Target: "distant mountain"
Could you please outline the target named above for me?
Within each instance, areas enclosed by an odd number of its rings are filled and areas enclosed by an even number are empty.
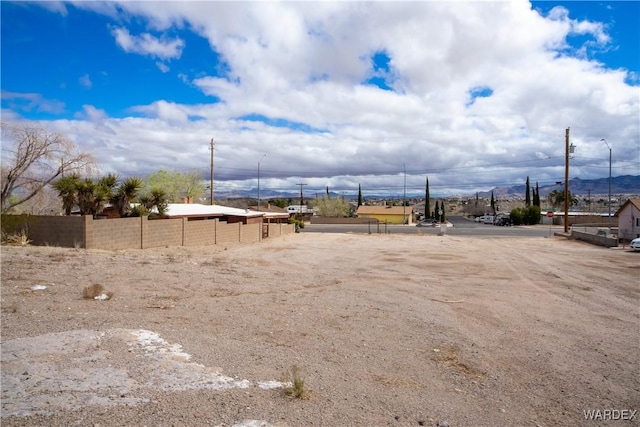
[[[578,178],[572,178],[569,183],[570,191],[574,194],[583,196],[590,195],[608,195],[609,178],[586,180]],[[622,176],[612,177],[612,195],[640,195],[640,176],[626,175]],[[478,193],[478,197],[490,198],[492,191],[495,197],[504,198],[525,198],[525,184],[511,187],[495,187],[493,190]],[[267,189],[261,189],[260,196],[263,201],[277,198],[292,199],[298,203],[300,195],[299,191],[286,191],[280,192]],[[249,198],[256,199],[257,191],[253,189],[246,191],[224,192],[216,192],[216,199],[234,199]],[[539,186],[541,197],[545,197],[550,191],[555,190],[561,191],[564,183],[556,185]],[[367,189],[365,196],[365,200],[390,198],[390,195],[371,193],[376,189]],[[348,200],[357,200],[357,192],[353,194],[330,192],[330,198],[343,197]],[[325,196],[326,190],[316,192],[304,191],[304,198],[305,202],[309,199]],[[448,196],[432,193],[431,198],[442,198]],[[535,186],[535,180],[531,185],[532,191]],[[475,197],[475,193],[466,197]],[[392,196],[397,198],[397,193]],[[413,194],[412,198],[417,197]]]
[[[572,194],[581,195],[607,195],[609,192],[609,178],[603,178],[588,180],[577,178],[569,179],[569,189]],[[640,176],[625,175],[611,178],[611,193],[615,195],[640,195]],[[495,197],[525,197],[526,186],[523,185],[508,187],[497,187],[492,190]],[[546,196],[550,191],[555,190],[562,191],[564,182],[557,185],[540,186],[539,188],[541,197]],[[478,193],[480,197],[490,197],[491,191]],[[531,182],[532,191],[535,186],[535,182]]]

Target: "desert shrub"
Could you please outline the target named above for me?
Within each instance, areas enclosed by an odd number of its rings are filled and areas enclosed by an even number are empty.
[[[22,230],[23,231],[27,232],[29,223],[29,215],[25,214],[15,215],[5,214],[1,214],[0,224],[3,236],[11,236],[17,234],[21,234]]]
[[[294,218],[289,218],[288,222],[291,224],[295,224],[296,226],[296,231],[297,233],[299,229],[303,229],[305,225],[304,222],[304,221]]]
[[[522,225],[524,220],[524,209],[522,208],[515,208],[511,210],[510,214],[510,218],[514,226],[515,225]]]
[[[541,210],[539,206],[531,206],[527,208],[514,208],[510,213],[510,217],[513,225],[534,225],[539,223]]]
[[[14,232],[13,234],[8,234],[2,231],[2,243],[13,246],[27,246],[32,242],[28,237],[26,230],[23,229],[18,232]]]
[[[540,221],[540,217],[541,211],[540,207],[536,206],[529,206],[526,210],[526,211],[524,215],[524,223],[530,225],[534,225],[539,223]]]
[[[302,373],[301,369],[297,366],[293,365],[290,370],[283,375],[283,381],[286,385],[283,389],[284,394],[288,397],[298,399],[308,399],[310,396],[310,392],[305,386],[305,382]]]

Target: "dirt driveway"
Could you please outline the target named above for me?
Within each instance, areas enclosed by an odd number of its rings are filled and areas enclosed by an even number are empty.
[[[607,249],[561,238],[482,238],[422,235],[294,234],[252,245],[117,251],[93,251],[47,247],[3,247],[1,253],[2,427],[24,425],[77,426],[313,426],[518,426],[599,425],[608,418],[625,419],[624,425],[640,425],[640,328],[640,254],[623,249]],[[289,398],[283,393],[293,366],[300,367],[305,399]],[[83,288],[99,283],[113,296],[110,300],[83,299]]]

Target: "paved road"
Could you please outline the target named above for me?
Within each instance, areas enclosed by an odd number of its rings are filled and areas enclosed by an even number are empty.
[[[556,226],[552,227],[539,225],[535,226],[522,226],[504,227],[487,224],[476,223],[461,216],[448,217],[448,221],[453,224],[453,227],[447,227],[444,233],[459,236],[463,235],[476,236],[501,236],[524,237],[539,237],[548,236],[554,233],[563,231],[563,227]],[[300,231],[304,232],[315,233],[363,233],[382,234],[386,233],[391,234],[437,234],[442,231],[440,227],[417,227],[414,225],[404,225],[364,224],[345,224],[327,225],[305,224],[305,228]]]

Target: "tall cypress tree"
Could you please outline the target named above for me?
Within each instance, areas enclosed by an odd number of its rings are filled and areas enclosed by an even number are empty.
[[[442,212],[441,217],[441,221],[443,224],[446,220],[445,205],[444,201],[443,200],[441,203],[441,210]]]
[[[425,218],[426,219],[431,217],[430,193],[429,186],[429,181],[427,176],[426,181],[425,202],[424,216]]]
[[[493,213],[495,213],[495,203],[494,194],[492,190],[491,196],[491,200],[490,202]]]
[[[439,203],[436,199],[435,206],[433,212],[432,218],[435,220],[438,220],[438,213],[439,207]]]
[[[541,201],[540,203],[540,198],[538,182],[536,182],[536,186],[534,192],[534,198],[533,202],[534,206],[540,207]]]
[[[363,204],[362,193],[361,186],[359,183],[358,200],[358,207],[362,205]]]
[[[525,199],[525,203],[526,207],[530,207],[531,205],[530,183],[529,177],[528,175],[526,180]]]

